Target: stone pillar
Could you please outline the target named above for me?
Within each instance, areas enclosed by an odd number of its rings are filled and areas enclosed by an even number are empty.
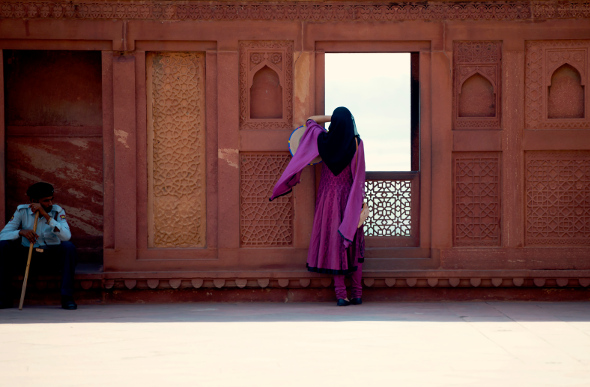
[[[502,209],[503,214],[502,243],[503,247],[514,248],[520,248],[524,246],[523,199],[524,188],[522,172],[523,171],[524,155],[522,148],[524,121],[524,84],[521,77],[525,72],[525,65],[524,50],[525,42],[521,37],[504,41],[503,58],[503,73],[506,89],[511,91],[504,96],[503,145],[503,180],[502,195],[504,199]]]
[[[103,143],[104,171],[103,175],[104,189],[104,201],[103,246],[105,250],[114,248],[114,166],[114,151],[113,114],[113,51],[102,51],[102,95],[103,117]],[[106,265],[106,253],[104,260]]]
[[[420,201],[419,205],[420,209],[420,247],[426,249],[431,249],[432,228],[431,223],[432,211],[431,206],[433,181],[432,180],[432,158],[431,154],[433,138],[432,117],[432,102],[431,98],[432,82],[432,67],[431,69],[432,56],[429,51],[423,51],[419,53],[420,89]]]
[[[431,149],[431,185],[432,199],[431,205],[432,213],[431,222],[432,238],[432,247],[438,249],[451,247],[452,235],[451,226],[452,212],[451,208],[452,198],[452,170],[451,165],[452,139],[451,114],[452,110],[451,79],[451,64],[449,60],[451,53],[442,51],[445,48],[433,46],[432,61],[432,68],[423,70],[431,71],[432,113],[430,117],[432,126]],[[428,227],[426,222],[423,226]],[[425,186],[421,190],[424,192]]]
[[[114,254],[108,254],[105,250],[105,271],[112,270],[121,264],[127,265],[136,258],[136,215],[137,211],[136,152],[135,60],[135,56],[114,54],[113,59],[113,128],[114,140],[113,144],[114,156]]]
[[[239,184],[240,180],[239,161],[239,98],[237,85],[239,84],[238,74],[239,60],[237,42],[220,42],[218,54],[218,161],[218,183],[219,191],[218,212],[219,216],[218,231],[220,258],[224,257],[223,249],[237,249],[239,245],[240,220],[239,197],[240,189]]]

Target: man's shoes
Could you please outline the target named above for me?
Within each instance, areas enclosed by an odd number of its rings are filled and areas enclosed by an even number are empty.
[[[353,298],[350,300],[350,304],[354,305],[358,305],[362,304],[362,300],[359,296],[359,298]]]
[[[77,309],[77,305],[74,301],[72,297],[63,297],[62,295],[61,304],[62,309],[69,310],[75,310]]]
[[[350,305],[350,302],[348,300],[344,299],[338,299],[337,304],[337,306],[346,306]]]

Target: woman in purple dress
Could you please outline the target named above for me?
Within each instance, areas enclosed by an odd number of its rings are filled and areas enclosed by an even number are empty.
[[[306,132],[302,137],[296,154],[274,188],[271,200],[290,192],[292,187],[299,182],[302,169],[319,154],[322,159],[321,176],[317,195],[313,227],[307,261],[308,271],[334,275],[337,306],[357,305],[362,303],[362,264],[364,260],[364,236],[363,227],[357,228],[364,197],[365,171],[364,146],[358,135],[352,114],[344,106],[334,110],[332,116],[313,116],[308,119]],[[351,297],[349,301],[344,280],[347,275],[351,276],[352,282]],[[328,132],[318,124],[331,121]]]

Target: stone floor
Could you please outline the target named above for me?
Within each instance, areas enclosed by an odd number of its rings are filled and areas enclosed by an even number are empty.
[[[21,312],[17,309],[0,310],[0,386],[156,386],[165,385],[204,386],[483,386],[590,386],[590,302],[450,302],[426,303],[368,303],[360,306],[338,307],[331,303],[277,303],[126,305],[83,305],[76,311],[64,311],[55,307],[25,307]]]

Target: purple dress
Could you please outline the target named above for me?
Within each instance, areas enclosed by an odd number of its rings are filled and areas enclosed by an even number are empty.
[[[356,264],[364,262],[364,236],[363,227],[359,228],[349,246],[345,248],[344,239],[339,230],[348,201],[353,183],[353,178],[350,164],[336,177],[325,164],[323,164],[316,202],[314,220],[307,260],[307,267],[309,271],[337,275],[347,274],[356,270]]]
[[[365,174],[364,145],[362,140],[358,145],[358,149],[350,165],[336,177],[323,163],[320,184],[316,201],[316,208],[307,262],[308,270],[316,272],[334,274],[347,274],[356,270],[356,262],[363,263],[364,253],[364,235],[362,227],[357,229],[364,196]],[[293,187],[299,183],[302,170],[314,159],[319,155],[317,144],[318,135],[326,130],[310,119],[307,123],[307,129],[300,141],[299,148],[273,189],[271,200],[290,192]]]

